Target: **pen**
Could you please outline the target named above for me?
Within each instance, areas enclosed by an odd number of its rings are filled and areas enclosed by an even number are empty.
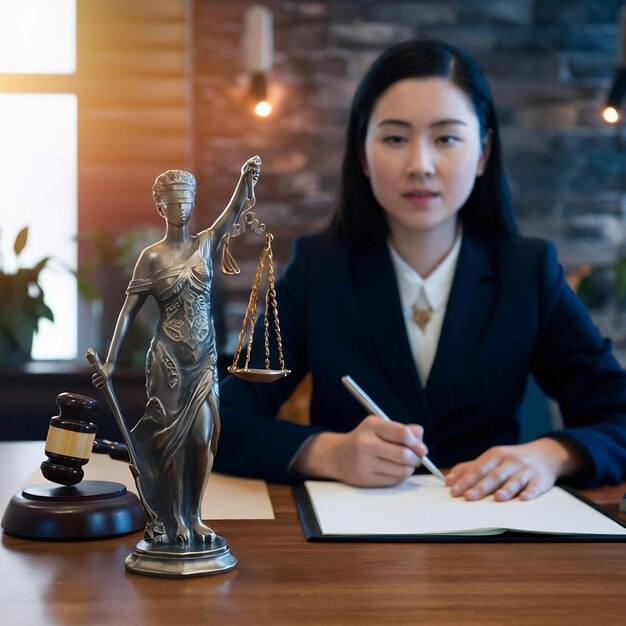
[[[392,421],[382,410],[367,394],[349,375],[344,375],[341,380],[343,384],[358,402],[367,410],[371,413],[379,416],[388,421]],[[420,461],[431,473],[445,482],[445,478],[443,474],[431,460],[427,456],[423,456]]]

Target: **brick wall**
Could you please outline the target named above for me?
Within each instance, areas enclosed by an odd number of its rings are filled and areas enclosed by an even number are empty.
[[[264,161],[262,177],[257,189],[259,214],[277,236],[276,255],[280,264],[288,259],[293,237],[321,226],[331,213],[340,164],[348,106],[355,87],[370,62],[387,46],[410,37],[440,38],[470,50],[486,73],[492,87],[502,126],[506,163],[520,225],[524,233],[546,236],[556,242],[563,265],[569,270],[586,261],[594,265],[612,262],[624,241],[626,205],[626,135],[622,126],[608,127],[597,115],[609,88],[618,55],[620,0],[518,0],[398,1],[352,0],[314,1],[266,0],[263,4],[274,12],[275,57],[270,94],[276,110],[268,119],[256,118],[246,105],[247,79],[240,62],[242,15],[251,2],[228,0],[196,0],[194,9],[195,169],[199,180],[198,214],[208,224],[229,199],[241,164],[249,156],[259,153]],[[237,251],[244,262],[244,280],[226,285],[233,301],[242,295],[254,265],[259,243],[251,239],[238,243]]]

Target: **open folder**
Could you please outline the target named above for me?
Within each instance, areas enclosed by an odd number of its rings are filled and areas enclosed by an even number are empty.
[[[496,502],[491,496],[475,502],[452,497],[448,488],[436,477],[428,475],[416,475],[394,488],[357,488],[330,481],[306,481],[294,488],[294,496],[306,538],[310,540],[343,541],[595,541],[626,541],[626,525],[573,492],[557,486],[533,501],[522,501],[517,498],[506,502]]]

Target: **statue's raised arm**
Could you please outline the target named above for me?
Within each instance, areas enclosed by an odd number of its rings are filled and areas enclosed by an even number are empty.
[[[260,172],[261,160],[259,156],[255,156],[247,160],[242,167],[240,177],[231,199],[225,209],[208,230],[210,233],[210,252],[212,257],[218,251],[223,235],[231,230],[233,226],[239,219],[241,215],[253,207],[256,200],[254,192],[254,188],[260,176]]]

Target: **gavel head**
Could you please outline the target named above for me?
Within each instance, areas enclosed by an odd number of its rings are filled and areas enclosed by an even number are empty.
[[[97,401],[85,396],[66,392],[58,395],[56,402],[60,410],[60,415],[51,418],[45,446],[45,454],[49,459],[41,463],[41,470],[45,478],[53,482],[65,485],[74,485],[81,481],[84,476],[84,472],[82,468],[88,461],[95,437],[97,428],[93,420],[99,409]]]

